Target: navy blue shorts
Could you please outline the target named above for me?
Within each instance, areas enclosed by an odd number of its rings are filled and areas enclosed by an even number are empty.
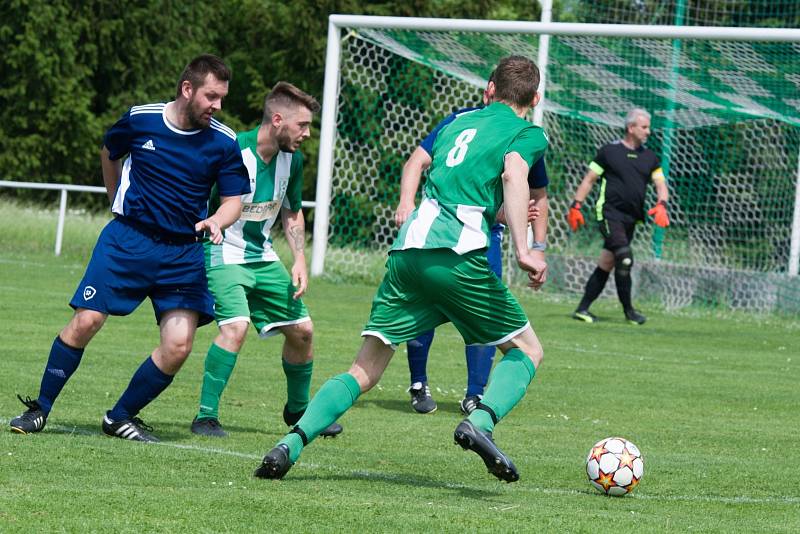
[[[213,298],[209,292],[204,264],[204,251],[201,243],[188,240],[166,239],[145,229],[136,227],[118,218],[109,222],[100,234],[83,278],[70,302],[72,308],[85,308],[112,315],[125,316],[135,310],[146,297],[150,297],[156,318],[159,323],[164,313],[174,309],[188,309],[199,313],[199,326],[207,324],[214,319]]]

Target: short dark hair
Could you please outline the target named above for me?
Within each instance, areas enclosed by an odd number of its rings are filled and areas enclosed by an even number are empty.
[[[320,105],[314,97],[306,93],[289,82],[279,81],[272,89],[265,99],[264,108],[263,122],[268,122],[276,107],[285,106],[294,107],[301,106],[305,107],[313,113],[320,111]]]
[[[194,89],[202,87],[208,74],[213,74],[218,80],[228,82],[231,78],[231,72],[228,66],[217,56],[210,54],[203,54],[191,60],[186,66],[180,76],[177,86],[176,96],[180,97],[182,92],[181,88],[184,81],[189,81]]]
[[[533,61],[525,57],[517,55],[513,55],[501,59],[493,73],[493,80],[495,84],[495,99],[521,106],[530,106],[538,89],[540,78],[539,69]]]

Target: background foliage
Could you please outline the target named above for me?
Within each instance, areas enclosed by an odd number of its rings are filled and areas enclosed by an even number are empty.
[[[126,4],[104,0],[6,0],[0,8],[0,172],[0,179],[9,180],[102,185],[97,155],[104,131],[132,105],[173,99],[176,80],[185,63],[198,53],[209,52],[223,56],[235,74],[220,118],[235,130],[254,126],[259,122],[264,94],[279,80],[289,80],[321,99],[328,15],[334,13],[435,17],[539,19],[538,4],[513,0],[462,2],[451,0],[417,0],[397,4],[379,1],[331,0],[314,1],[236,0],[216,3],[152,0]],[[304,146],[307,164],[305,198],[312,198],[318,145],[316,136]],[[2,189],[0,193],[32,200],[53,192]],[[72,201],[105,208],[105,198],[100,195],[75,195]]]
[[[399,3],[377,0],[233,0],[222,2],[181,2],[173,0],[146,0],[125,3],[108,0],[5,0],[0,3],[0,151],[0,179],[94,185],[102,184],[97,156],[103,133],[130,105],[171,100],[177,76],[191,57],[206,51],[222,56],[233,68],[234,78],[220,119],[236,130],[257,125],[264,95],[278,80],[288,80],[321,99],[328,15],[335,13],[377,15],[515,20],[540,20],[539,3],[527,0],[414,0]],[[684,24],[797,27],[800,22],[800,9],[794,0],[554,0],[553,21],[654,24],[673,24],[678,4],[688,5]],[[304,198],[313,198],[319,137],[313,137],[304,147],[307,165]],[[0,189],[0,195],[18,196],[31,201],[54,192]],[[106,208],[106,200],[100,195],[72,195],[71,202]]]

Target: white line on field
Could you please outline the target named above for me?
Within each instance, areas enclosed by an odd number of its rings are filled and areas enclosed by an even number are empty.
[[[770,496],[764,497],[701,495],[653,495],[634,493],[626,499],[667,501],[676,502],[700,502],[730,504],[777,504],[784,505],[800,504],[800,497],[794,496]],[[420,479],[383,472],[376,472],[362,469],[352,470],[343,469],[335,466],[323,466],[316,464],[303,462],[297,464],[296,468],[331,471],[367,479],[414,484],[418,484]],[[159,442],[151,444],[172,448],[203,453],[231,456],[243,459],[261,461],[261,455],[240,452],[217,448],[167,442]],[[513,486],[514,491],[551,495],[580,496],[591,495],[595,498],[594,490],[586,489],[585,491],[554,488],[544,488],[521,484]],[[48,430],[54,430],[59,433],[74,434],[85,436],[106,436],[102,433],[61,425],[48,425]],[[444,482],[443,486],[449,489],[479,489],[472,485]],[[0,426],[8,423],[7,419],[0,418]],[[498,511],[504,511],[511,508],[505,508]]]

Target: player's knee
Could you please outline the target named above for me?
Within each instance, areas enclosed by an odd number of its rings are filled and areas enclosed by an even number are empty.
[[[310,320],[283,328],[283,332],[287,341],[296,348],[306,348],[311,346],[313,339],[313,324]]]
[[[162,341],[161,350],[165,357],[174,362],[181,362],[187,358],[191,352],[193,347],[193,340],[192,336],[174,336]]]
[[[617,249],[614,253],[615,259],[615,269],[617,274],[621,276],[629,276],[634,262],[632,251],[628,246]]]
[[[220,334],[223,338],[226,346],[235,347],[237,348],[236,353],[243,344],[246,338],[250,323],[246,321],[238,321],[220,326]]]
[[[62,341],[67,344],[74,347],[84,347],[101,328],[106,320],[106,315],[92,310],[79,310],[73,317],[69,323],[60,334]]]

